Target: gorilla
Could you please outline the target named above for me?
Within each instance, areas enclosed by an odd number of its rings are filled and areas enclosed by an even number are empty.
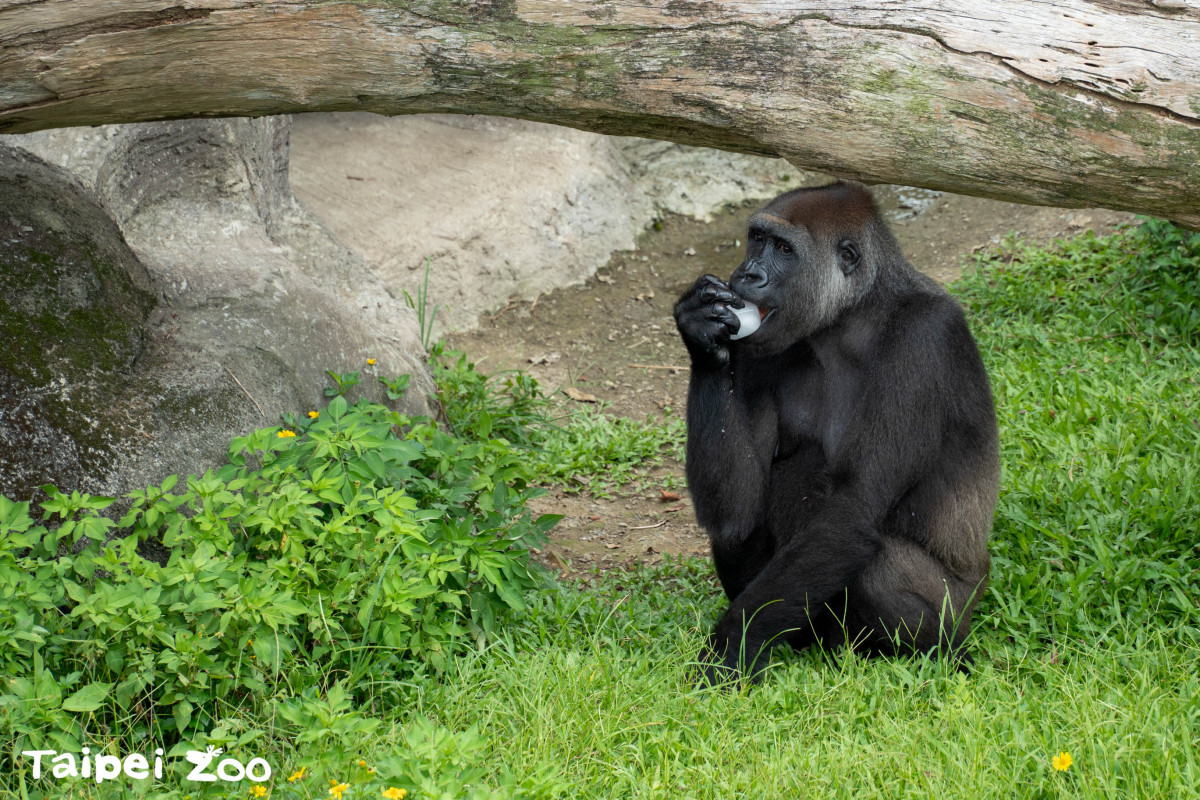
[[[842,182],[784,193],[750,218],[745,259],[727,282],[705,274],[677,301],[674,318],[692,361],[687,404],[686,474],[697,517],[710,539],[717,574],[730,604],[699,657],[709,684],[756,677],[773,645],[847,644],[870,654],[921,653],[949,657],[963,670],[971,660],[963,647],[975,603],[984,589],[990,564],[986,545],[999,486],[998,432],[989,380],[961,308],[942,288],[908,264],[864,186]]]

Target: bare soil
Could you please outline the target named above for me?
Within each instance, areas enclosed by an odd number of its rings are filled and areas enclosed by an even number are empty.
[[[727,278],[741,260],[746,221],[760,202],[728,207],[709,224],[682,217],[664,219],[641,237],[635,250],[619,252],[584,285],[555,290],[532,301],[513,302],[495,314],[481,316],[477,330],[450,336],[450,346],[467,352],[485,373],[518,368],[533,374],[547,391],[570,387],[602,400],[613,414],[641,419],[684,414],[689,362],[672,319],[674,301],[701,274],[708,272]],[[942,283],[954,280],[973,254],[1011,234],[1040,243],[1092,229],[1102,234],[1133,217],[1113,211],[1049,209],[899,187],[876,187],[876,197],[911,263]],[[564,514],[541,557],[565,576],[661,560],[663,554],[708,555],[708,539],[696,523],[686,490],[680,499],[663,499],[657,489],[642,494],[629,487],[610,500],[551,487],[549,496],[536,501],[537,512]],[[683,465],[672,460],[662,467],[683,482]]]

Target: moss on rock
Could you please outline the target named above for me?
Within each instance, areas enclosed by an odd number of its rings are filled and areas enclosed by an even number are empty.
[[[0,494],[24,499],[48,479],[102,491],[115,453],[122,439],[142,433],[141,425],[131,425],[119,399],[128,396],[135,362],[141,353],[146,319],[156,303],[143,269],[106,213],[66,174],[16,151],[0,147],[0,344]]]

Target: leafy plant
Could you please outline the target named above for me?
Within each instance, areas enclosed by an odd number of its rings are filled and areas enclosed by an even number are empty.
[[[440,342],[431,349],[430,362],[446,424],[458,436],[466,438],[499,438],[524,447],[538,447],[551,428],[550,402],[543,393],[536,379],[526,373],[514,371],[502,372],[490,375],[480,372],[464,352],[446,348],[445,342]]]
[[[411,376],[406,374],[393,379],[391,379],[380,376],[379,379],[385,388],[386,395],[391,400],[395,401],[404,395],[407,390]]]
[[[361,710],[354,707],[353,694],[343,680],[325,690],[323,697],[317,686],[310,686],[299,696],[279,705],[279,715],[296,729],[296,743],[309,752],[320,753],[321,760],[328,764],[348,764],[363,740],[378,728],[380,721],[366,716]]]
[[[0,704],[0,736],[20,750],[40,737],[78,738],[81,725],[113,724],[163,738],[187,737],[218,725],[223,709],[258,696],[310,691],[334,670],[357,680],[369,673],[444,669],[450,656],[468,646],[482,646],[509,611],[525,609],[522,593],[543,585],[544,576],[527,556],[558,518],[533,518],[524,504],[536,494],[522,456],[503,440],[463,441],[421,418],[408,418],[365,400],[351,406],[339,394],[319,416],[286,429],[267,428],[233,440],[226,467],[187,479],[182,493],[175,478],[129,495],[130,507],[118,523],[99,515],[113,500],[49,488],[37,522],[28,505],[0,498],[0,628],[9,632],[0,645],[0,674],[17,677],[15,697]],[[146,539],[160,539],[171,553],[165,565],[144,559],[136,547]],[[20,699],[25,696],[60,697],[79,682],[87,674],[86,694],[34,705]],[[23,677],[30,662],[38,665],[32,680]]]
[[[324,391],[326,397],[331,397],[344,396],[349,389],[361,383],[360,372],[358,371],[347,373],[339,373],[331,371],[326,371],[326,373],[333,381],[335,385],[332,387],[326,387]]]
[[[676,417],[638,421],[612,415],[603,408],[576,409],[556,417],[550,400],[542,391],[536,379],[526,373],[515,371],[487,375],[479,371],[462,351],[449,350],[441,342],[432,349],[431,357],[440,400],[448,426],[462,437],[499,437],[529,450],[530,465],[540,483],[560,485],[565,491],[578,492],[585,488],[599,497],[609,496],[618,486],[629,483],[669,455],[681,461],[685,434],[684,420]]]

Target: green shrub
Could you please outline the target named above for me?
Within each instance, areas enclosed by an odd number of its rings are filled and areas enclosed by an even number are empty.
[[[447,349],[442,341],[431,349],[430,359],[444,422],[455,435],[465,439],[501,438],[525,448],[538,447],[553,428],[549,402],[535,378],[520,371],[507,371],[489,375],[479,372],[464,352]]]
[[[133,505],[117,523],[99,514],[114,500],[48,488],[38,521],[27,504],[0,498],[0,674],[8,677],[9,689],[0,702],[0,737],[17,751],[48,744],[77,752],[82,720],[91,729],[170,741],[215,728],[223,715],[256,698],[297,695],[324,685],[328,675],[341,674],[353,686],[369,674],[391,680],[417,669],[441,670],[455,649],[483,644],[507,611],[524,608],[522,593],[542,584],[545,576],[527,557],[558,517],[532,518],[525,504],[535,493],[524,457],[502,438],[465,441],[439,429],[427,419],[409,419],[365,400],[351,407],[339,394],[316,419],[293,423],[293,429],[267,428],[232,442],[227,466],[190,478],[181,492],[175,477],[128,496]],[[140,556],[138,544],[160,538],[171,553],[165,566]]]

